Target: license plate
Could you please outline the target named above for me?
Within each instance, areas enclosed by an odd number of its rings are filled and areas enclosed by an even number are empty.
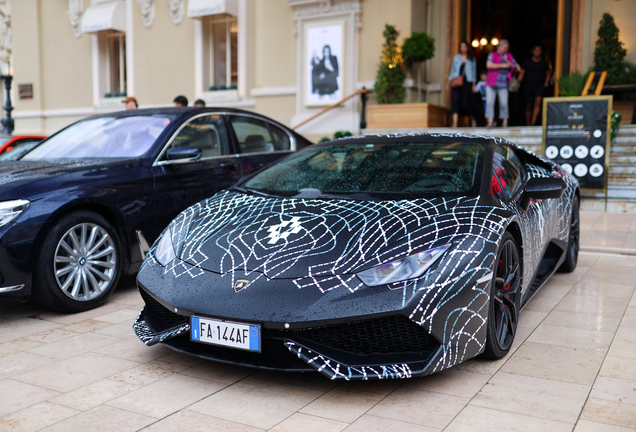
[[[216,345],[252,351],[260,352],[260,326],[256,325],[226,321],[208,318],[191,316],[191,340]]]

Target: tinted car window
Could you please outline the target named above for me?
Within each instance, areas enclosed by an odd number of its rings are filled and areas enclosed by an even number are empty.
[[[274,145],[266,122],[262,120],[251,117],[243,116],[229,116],[230,123],[235,133],[239,145],[240,153],[250,153],[269,152],[274,151]]]
[[[223,126],[223,121],[221,115],[209,115],[196,118],[185,125],[174,138],[170,145],[170,148],[179,147],[186,147],[199,148],[201,151],[201,158],[205,158],[219,156],[224,153],[223,148],[223,144],[225,141],[225,134]]]
[[[161,133],[172,121],[172,116],[163,114],[155,116],[108,117],[95,118],[76,123],[54,135],[48,139],[24,156],[21,160],[34,160],[64,158],[117,158],[138,157],[146,153]]]
[[[507,146],[496,146],[493,160],[493,180],[491,188],[492,193],[498,195],[502,198],[509,199],[515,195],[519,191],[523,184],[525,171],[521,162],[514,150]]]
[[[274,149],[277,151],[287,151],[291,148],[289,135],[285,131],[278,127],[270,123],[269,125],[271,133],[273,140]]]
[[[392,198],[402,195],[417,196],[477,193],[484,146],[460,143],[394,143],[390,144],[360,144],[311,147],[289,157],[260,173],[245,183],[243,187],[269,193],[276,193],[287,196],[298,194],[376,194]]]

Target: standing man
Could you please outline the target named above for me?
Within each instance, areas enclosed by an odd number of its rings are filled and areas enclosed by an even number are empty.
[[[545,88],[549,85],[551,74],[551,68],[549,63],[543,56],[542,47],[537,44],[532,47],[532,57],[524,61],[519,78],[520,83],[525,79],[525,97],[526,107],[525,111],[527,124],[529,126],[535,125],[538,116],[541,110],[541,105]]]
[[[182,95],[180,95],[176,97],[175,98],[173,101],[175,107],[187,107],[188,105],[188,101],[186,97]]]
[[[131,96],[130,97],[126,97],[124,100],[125,108],[127,110],[137,109],[138,108],[138,104],[136,98]]]

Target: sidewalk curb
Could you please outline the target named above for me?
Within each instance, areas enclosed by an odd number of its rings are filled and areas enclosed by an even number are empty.
[[[602,253],[608,253],[624,255],[632,255],[636,256],[636,249],[623,248],[617,247],[588,246],[583,246],[583,245],[579,247],[581,252]]]

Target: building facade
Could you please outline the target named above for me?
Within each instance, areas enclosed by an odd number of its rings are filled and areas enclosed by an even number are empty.
[[[511,51],[519,58],[528,57],[512,45],[525,46],[534,38],[551,45],[547,50],[563,73],[590,67],[599,22],[604,11],[613,14],[628,52],[628,60],[636,63],[636,0],[543,0],[546,16],[556,9],[556,20],[536,19],[535,26],[519,13],[532,10],[534,1],[519,0],[526,10],[506,8],[503,0],[21,0],[3,0],[0,6],[9,34],[9,53],[14,74],[12,96],[17,133],[52,133],[76,120],[92,114],[122,109],[124,96],[135,96],[141,107],[171,106],[175,95],[185,95],[191,102],[202,98],[208,106],[236,107],[264,114],[292,127],[361,88],[373,86],[382,48],[384,24],[393,24],[401,33],[401,40],[415,31],[426,31],[436,39],[436,55],[424,66],[425,101],[446,106],[448,102],[446,83],[453,56],[461,39],[504,37],[523,23],[543,33],[511,38]],[[359,131],[360,99],[355,97],[297,129],[312,139],[339,130]],[[408,71],[407,101],[417,100],[415,69]]]

